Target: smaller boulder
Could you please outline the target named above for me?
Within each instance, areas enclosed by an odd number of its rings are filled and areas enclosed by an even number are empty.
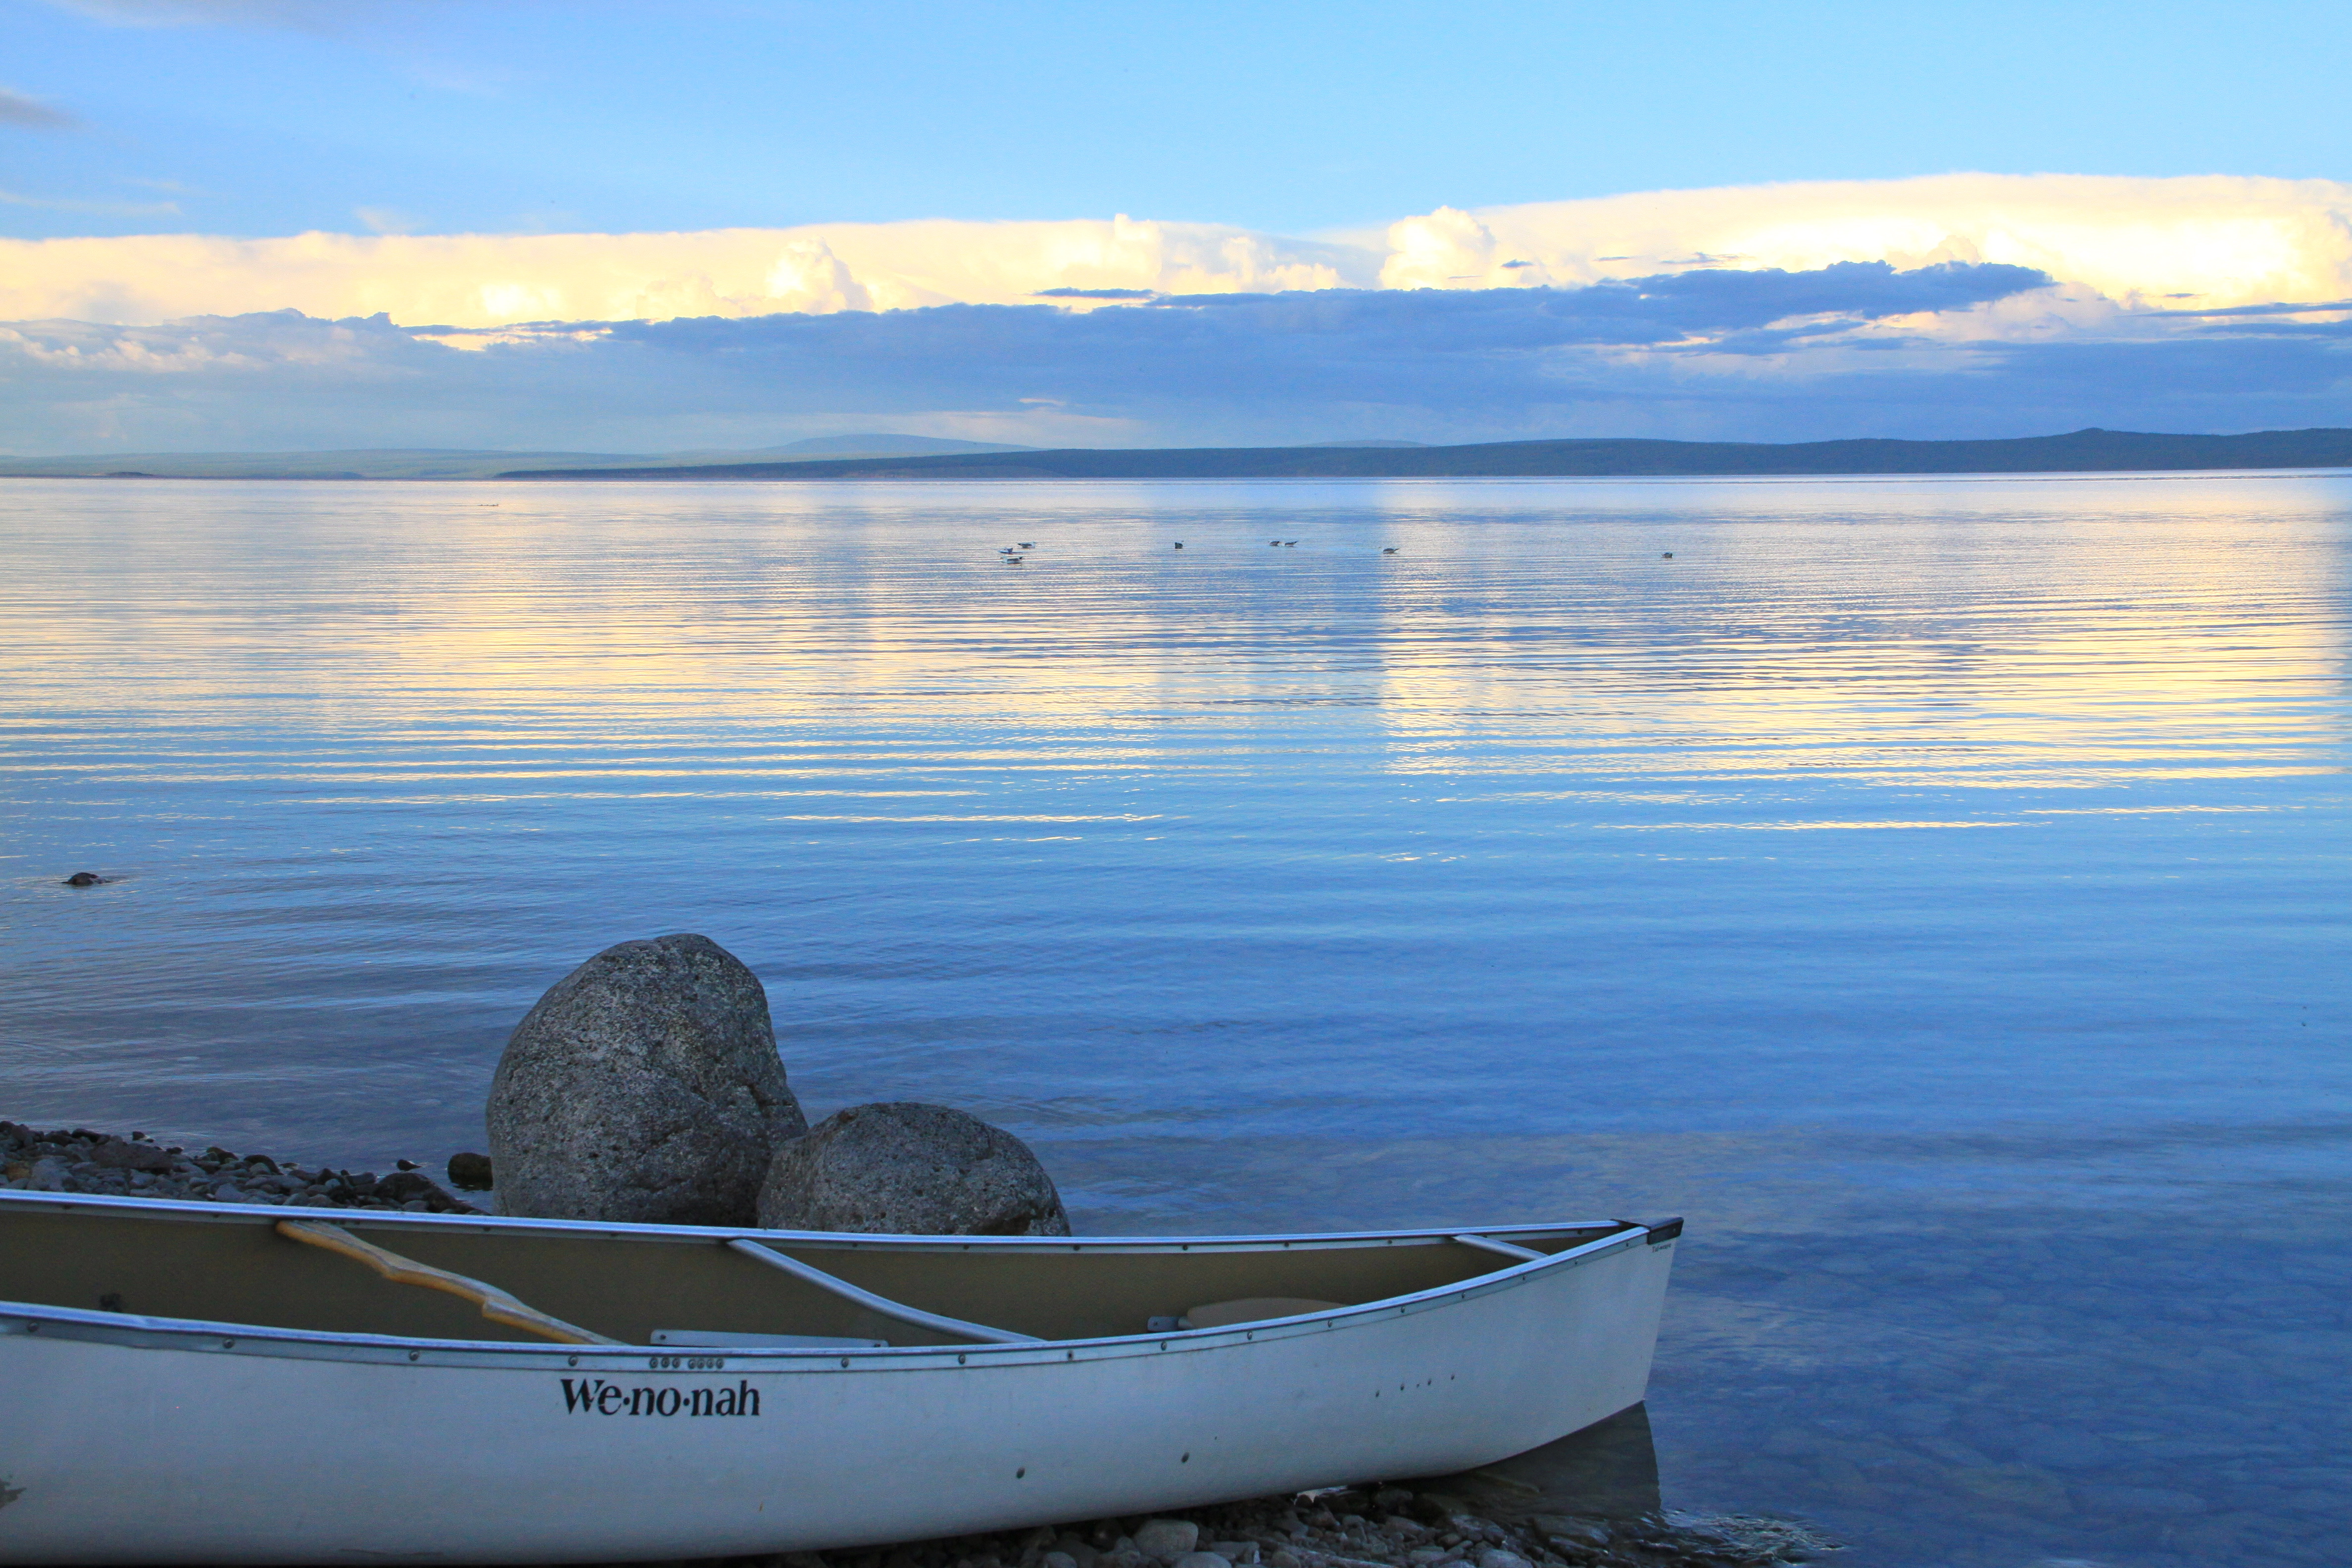
[[[468,1152],[454,1154],[447,1163],[447,1172],[451,1184],[459,1190],[488,1191],[494,1184],[492,1162],[487,1154]]]
[[[847,1108],[779,1149],[760,1194],[759,1224],[769,1228],[905,1235],[1069,1236],[1067,1214],[1049,1176],[1026,1145],[1008,1132],[953,1109],[913,1102],[888,1102]]]

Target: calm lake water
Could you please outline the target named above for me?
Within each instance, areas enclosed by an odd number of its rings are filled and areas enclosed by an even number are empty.
[[[2256,476],[1997,480],[744,486],[0,481],[2,1113],[368,1165],[481,1146],[480,1104],[505,1034],[547,984],[613,941],[689,929],[727,944],[765,980],[791,1077],[814,1118],[849,1102],[912,1097],[964,1106],[1034,1142],[1086,1231],[1300,1229],[1682,1213],[1690,1217],[1649,1406],[1670,1507],[1799,1515],[1853,1542],[1849,1564],[2323,1564],[2352,1557],[2352,963],[2346,961],[2352,478]]]

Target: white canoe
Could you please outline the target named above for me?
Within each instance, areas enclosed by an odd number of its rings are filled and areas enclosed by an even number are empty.
[[[1679,1222],[1597,1221],[1481,1230],[1153,1239],[872,1237],[166,1203],[0,1193],[0,1563],[599,1562],[730,1555],[857,1545],[1136,1513],[1326,1485],[1456,1472],[1538,1447],[1642,1400]]]

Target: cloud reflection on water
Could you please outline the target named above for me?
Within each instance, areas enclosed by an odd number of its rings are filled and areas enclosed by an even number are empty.
[[[2188,1552],[2310,1562],[2346,1529],[2342,1490],[2282,1477],[2341,1438],[2333,1390],[2346,1160],[2346,644],[2352,480],[2127,482],[531,489],[487,519],[471,486],[0,484],[10,880],[0,885],[15,1117],[119,1126],[352,1163],[468,1146],[504,1032],[563,969],[619,936],[700,928],[742,953],[769,987],[795,1087],[814,1108],[900,1096],[963,1104],[1035,1140],[1088,1229],[1295,1227],[1685,1209],[1693,1220],[1654,1406],[1671,1502],[1802,1511],[1866,1542],[1856,1561],[2013,1563],[2029,1549],[2154,1563]],[[53,885],[84,862],[127,879],[93,890]],[[1011,538],[1040,542],[1018,576],[990,553]]]

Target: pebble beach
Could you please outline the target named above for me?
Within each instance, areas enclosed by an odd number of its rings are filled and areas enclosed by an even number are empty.
[[[81,1128],[44,1131],[0,1120],[0,1179],[8,1189],[236,1204],[438,1213],[485,1213],[458,1197],[413,1162],[404,1161],[391,1173],[356,1172],[232,1152],[215,1145],[195,1154],[177,1146],[159,1145],[142,1131],[107,1133]]]

